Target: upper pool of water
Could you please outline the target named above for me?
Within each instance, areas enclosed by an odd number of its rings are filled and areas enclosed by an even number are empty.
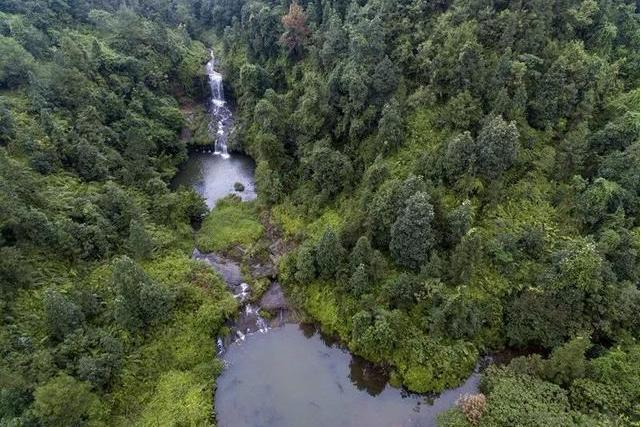
[[[217,154],[206,152],[192,152],[186,162],[181,167],[172,182],[174,187],[182,186],[193,187],[205,200],[209,208],[213,207],[217,200],[233,193],[238,195],[244,200],[251,200],[256,198],[254,176],[255,164],[251,158],[244,155],[233,153],[227,158]],[[243,192],[235,192],[234,187],[235,182],[240,182],[245,188]]]
[[[475,393],[480,378],[475,373],[459,388],[447,391],[435,398],[410,394],[387,385],[386,378],[378,369],[354,356],[339,346],[325,341],[315,330],[303,325],[289,324],[266,333],[248,336],[246,340],[234,343],[224,355],[227,367],[217,382],[216,405],[218,426],[225,427],[394,427],[434,426],[439,413],[451,407],[462,393]]]

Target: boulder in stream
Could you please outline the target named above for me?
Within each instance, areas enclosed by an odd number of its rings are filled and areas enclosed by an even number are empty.
[[[254,279],[267,278],[272,279],[276,277],[276,270],[272,263],[268,263],[264,264],[260,263],[256,263],[249,267],[251,275]]]
[[[260,301],[260,307],[264,310],[274,313],[278,311],[284,310],[288,310],[288,305],[285,296],[279,283],[273,282],[269,289],[265,293],[262,297]]]
[[[221,275],[227,284],[232,287],[236,287],[243,283],[243,280],[241,272],[240,265],[234,261],[212,253],[208,254],[202,253],[195,248],[192,255],[192,258],[206,262],[208,264]]]

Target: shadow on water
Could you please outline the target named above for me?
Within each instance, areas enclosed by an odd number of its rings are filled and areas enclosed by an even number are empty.
[[[350,354],[351,358],[349,365],[349,378],[354,386],[359,390],[365,391],[372,396],[376,396],[384,390],[389,380],[388,372],[381,366],[370,362],[356,355]],[[322,342],[328,347],[340,349],[348,353],[348,351],[339,339],[329,334],[323,333],[315,324],[309,323],[299,323],[299,329],[306,338],[310,339],[317,335]]]
[[[362,358],[352,354],[352,358],[350,362],[350,373],[349,377],[353,385],[359,390],[364,390],[371,396],[376,396],[383,392],[388,383],[389,377],[385,369],[369,362]]]

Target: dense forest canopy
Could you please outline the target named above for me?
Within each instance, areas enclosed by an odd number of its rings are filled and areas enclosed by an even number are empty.
[[[393,382],[415,392],[437,392],[456,385],[470,374],[480,355],[509,349],[523,356],[484,372],[480,399],[469,398],[440,419],[444,425],[633,425],[639,418],[639,3],[609,0],[436,0],[146,0],[0,0],[0,418],[2,425],[199,425],[212,423],[211,387],[221,367],[211,342],[237,307],[220,278],[190,257],[193,242],[191,224],[202,219],[207,209],[196,192],[167,186],[192,141],[181,138],[186,106],[200,102],[204,92],[203,67],[211,45],[220,59],[237,118],[232,148],[249,153],[257,162],[256,177],[260,207],[296,246],[279,264],[280,278],[292,299],[326,330],[339,336],[354,353],[390,368]]]
[[[300,247],[281,264],[281,278],[311,315],[342,338],[356,354],[392,366],[394,380],[415,392],[438,391],[457,384],[470,372],[479,354],[510,348],[543,355],[516,359],[507,367],[487,372],[483,387],[488,413],[480,422],[489,425],[526,425],[627,422],[638,419],[639,239],[639,33],[637,5],[606,1],[433,2],[375,1],[242,2],[235,14],[206,16],[204,21],[224,32],[221,52],[238,104],[237,142],[258,161],[257,182],[261,201]],[[631,372],[635,384],[607,380],[597,365],[614,363]],[[531,395],[514,395],[519,388]]]

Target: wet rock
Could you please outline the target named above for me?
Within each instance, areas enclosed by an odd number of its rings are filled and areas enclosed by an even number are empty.
[[[277,311],[277,313],[273,314],[269,321],[272,328],[280,327],[291,321],[290,320],[290,311],[286,309],[282,309]]]
[[[260,307],[265,310],[273,313],[282,310],[286,310],[288,306],[285,296],[279,283],[274,282],[261,298],[260,303]]]
[[[276,270],[272,263],[266,264],[255,264],[250,267],[250,271],[251,275],[254,279],[267,278],[272,279],[276,277]]]
[[[234,185],[234,190],[237,192],[243,192],[245,190],[245,186],[241,183],[239,182],[235,182]]]
[[[239,311],[237,319],[230,327],[231,333],[230,341],[244,340],[246,335],[259,332],[262,333],[266,333],[270,327],[269,323],[262,317],[258,307],[251,304],[247,304]]]
[[[228,285],[235,288],[240,286],[243,281],[240,266],[239,264],[233,261],[212,253],[208,254],[201,253],[198,249],[194,249],[192,256],[193,259],[204,261],[217,271]]]

